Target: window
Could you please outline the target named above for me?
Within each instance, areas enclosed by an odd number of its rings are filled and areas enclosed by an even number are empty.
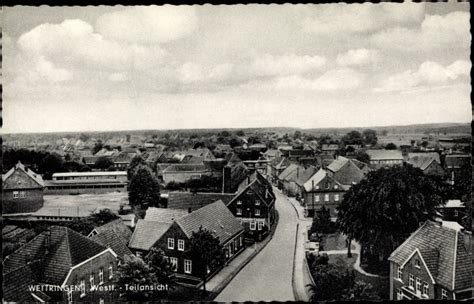
[[[228,251],[230,256],[234,255],[233,254],[233,249],[232,244],[231,242],[228,246]]]
[[[13,191],[13,197],[14,199],[19,198],[19,192],[17,191]]]
[[[318,202],[320,201],[320,196],[319,195],[315,195],[315,201]]]
[[[99,304],[104,304],[105,303],[103,298],[100,298],[99,300]]]
[[[329,194],[325,194],[324,197],[325,202],[328,202],[329,200]]]
[[[403,298],[403,294],[401,289],[397,289],[397,300],[402,300]]]
[[[442,289],[442,299],[448,299],[447,292],[445,289]]]
[[[409,274],[409,288],[414,289],[414,276],[411,274]]]
[[[72,304],[73,302],[73,294],[72,290],[69,290],[67,293],[67,300],[69,304]]]
[[[104,282],[104,275],[103,277],[104,273],[103,268],[100,268],[99,275],[99,284],[103,284]]]
[[[184,262],[184,272],[188,274],[190,274],[192,271],[192,261],[190,260],[185,259]]]
[[[255,205],[258,205],[256,206],[260,205],[260,201],[258,200],[256,200],[255,203]]]
[[[243,239],[241,235],[239,238],[240,242],[240,246],[243,246]]]
[[[338,185],[334,185],[334,189],[338,189]]]
[[[237,202],[237,205],[242,205],[242,203],[239,199]]]
[[[184,251],[185,241],[181,239],[179,239],[178,242],[178,250],[180,251]]]
[[[250,230],[255,230],[256,228],[256,223],[254,222],[250,222]]]
[[[334,196],[334,200],[337,201],[339,201],[339,194],[335,194]]]
[[[429,287],[428,283],[424,282],[423,285],[423,295],[428,296],[429,288]]]
[[[255,209],[255,216],[260,216],[260,209]]]
[[[397,276],[398,280],[403,281],[402,277],[403,271],[402,273],[402,268],[400,267],[398,267],[398,278]]]
[[[420,261],[421,260],[417,259],[415,261],[415,266],[418,268],[422,267],[421,266]]]
[[[174,249],[174,238],[168,238],[168,249]]]
[[[317,186],[316,184],[315,189],[318,190],[320,189],[318,184]]]
[[[113,263],[110,263],[108,268],[109,278],[110,279],[114,278],[113,277]]]
[[[173,272],[174,270],[176,273],[178,264],[178,259],[175,257],[170,257],[170,262],[173,268]]]
[[[80,282],[80,286],[79,284],[80,290],[81,292],[80,297],[84,297],[86,294],[85,285],[85,281],[83,278]]]
[[[263,226],[264,223],[262,222],[258,222],[258,230],[262,230]]]
[[[458,210],[454,210],[454,216],[457,217],[459,216]]]
[[[420,292],[421,292],[421,279],[417,277],[416,280],[416,289],[417,293]]]
[[[238,215],[242,215],[242,209],[241,208],[237,208],[236,210],[236,214]]]
[[[94,282],[94,275],[93,272],[90,276],[90,284],[91,288],[95,285]]]
[[[19,195],[21,199],[22,198],[25,198],[26,194],[25,191],[20,191]]]

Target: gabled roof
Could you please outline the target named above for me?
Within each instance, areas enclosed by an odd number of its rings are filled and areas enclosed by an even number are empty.
[[[106,230],[91,236],[90,239],[104,246],[104,247],[111,248],[119,257],[123,259],[125,255],[132,255],[132,253],[127,246],[128,242],[123,243],[125,239],[112,230]],[[130,232],[130,238],[131,236],[131,230]]]
[[[179,225],[188,238],[191,238],[193,232],[197,232],[201,227],[210,231],[217,237],[219,238],[221,244],[226,243],[231,238],[245,229],[221,200],[215,202],[197,210],[175,221]]]
[[[303,170],[303,172],[300,172],[300,174],[296,181],[296,184],[300,186],[303,186],[308,180],[310,178],[318,171],[315,167],[311,166]]]
[[[433,161],[438,162],[436,163],[440,164],[439,154],[437,153],[409,153],[408,156],[407,162],[413,166],[422,170],[424,170],[430,166]]]
[[[8,171],[5,175],[2,175],[3,189],[12,189],[39,188],[39,189],[44,187],[44,182],[41,176],[35,173],[29,169],[24,166],[20,161],[15,166]],[[15,173],[19,174],[21,180],[9,180]]]
[[[65,279],[70,269],[74,266],[106,250],[104,246],[66,227],[58,226],[52,226],[13,253],[6,257],[4,264],[4,272],[9,272],[26,264],[31,261],[40,261],[41,269],[38,270],[40,283],[55,284],[60,285]]]
[[[327,170],[334,172],[334,173],[340,170],[345,165],[349,162],[349,159],[346,158],[342,156],[338,156],[332,163],[327,166]]]
[[[2,285],[3,295],[2,297],[5,302],[25,303],[29,303],[36,302],[29,288],[37,284],[37,273],[35,272],[35,268],[38,267],[37,263],[32,263],[34,264],[29,264],[10,271],[11,272],[3,272],[3,283]],[[37,296],[46,301],[51,299],[42,293]]]
[[[168,223],[153,221],[148,221],[140,219],[138,221],[132,236],[129,243],[129,248],[143,250],[149,250],[163,235],[169,228],[173,224]]]
[[[343,185],[329,175],[325,169],[319,169],[315,174],[304,183],[304,187],[305,191],[310,192],[314,190],[312,185],[316,186],[325,178],[329,179],[338,185],[342,189],[347,189],[347,186]]]
[[[294,171],[296,171],[298,167],[298,165],[291,163],[293,164],[289,164],[287,168],[282,171],[278,177],[279,180],[283,180]]]
[[[191,210],[197,210],[218,200],[222,200],[226,203],[230,201],[234,196],[234,194],[222,193],[203,193],[181,192],[169,192],[167,208],[172,209],[181,209],[187,210],[191,207]]]
[[[149,221],[156,221],[160,222],[171,223],[175,220],[187,215],[188,211],[185,209],[176,209],[164,208],[150,207],[146,210],[146,214],[144,220]]]
[[[108,223],[101,226],[97,227],[94,229],[96,233],[100,234],[105,232],[110,231],[114,232],[117,236],[119,236],[124,244],[128,244],[132,234],[132,231],[124,224],[122,219],[118,217],[118,219],[112,221]]]
[[[366,150],[366,153],[370,156],[370,160],[403,160],[403,157],[401,151],[397,150]]]
[[[427,221],[417,230],[390,255],[389,260],[399,265],[404,265],[408,259],[410,259],[414,251],[418,250],[427,266],[436,283],[441,285],[451,290],[461,290],[472,286],[472,279],[471,274],[473,269],[472,258],[470,255],[470,249],[472,241],[472,236],[464,232],[454,229],[443,224]]]
[[[252,178],[250,182],[244,186],[239,187],[239,192],[235,195],[233,199],[226,204],[227,206],[231,204],[235,201],[238,200],[241,195],[249,190],[251,190],[256,193],[262,202],[268,206],[275,201],[275,196],[272,187],[266,179],[257,171],[252,174]]]

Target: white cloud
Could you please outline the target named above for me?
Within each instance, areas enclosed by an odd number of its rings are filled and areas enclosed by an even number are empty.
[[[373,45],[379,48],[416,52],[422,50],[450,49],[454,47],[468,49],[470,45],[471,37],[470,32],[469,13],[457,11],[442,16],[436,15],[426,15],[419,28],[410,28],[400,27],[390,28],[373,35],[370,39]]]
[[[29,76],[35,80],[40,81],[44,79],[50,82],[54,83],[66,81],[72,79],[73,77],[72,73],[64,69],[55,67],[54,64],[48,61],[41,57],[37,62],[34,68],[35,69],[30,72]]]
[[[300,56],[293,54],[287,54],[278,56],[274,56],[269,54],[264,55],[255,59],[249,68],[248,72],[253,73],[257,76],[282,76],[296,74],[302,74],[319,68],[325,65],[326,59],[320,56],[307,56],[309,55]]]
[[[113,82],[123,82],[127,80],[128,78],[126,74],[122,73],[113,73],[109,75],[108,79]]]
[[[104,68],[119,70],[130,68],[134,68],[142,70],[155,66],[161,62],[167,53],[157,46],[147,47],[135,44],[127,44],[105,39],[102,35],[95,33],[91,25],[79,19],[74,20],[66,20],[59,24],[43,24],[20,36],[18,42],[19,47],[23,54],[31,58],[42,56],[52,62],[60,63],[66,65],[74,65],[82,69],[87,68],[93,69]]]
[[[426,61],[420,65],[417,71],[410,70],[394,75],[383,81],[381,87],[376,88],[373,90],[379,92],[392,91],[403,91],[414,87],[429,86],[436,86],[446,84],[461,77],[470,75],[471,63],[463,60],[459,60],[446,67],[431,61]]]
[[[163,6],[140,6],[127,8],[123,10],[102,15],[96,22],[97,31],[105,37],[125,42],[145,44],[162,43],[182,38],[192,33],[197,28],[197,17],[194,6],[177,6],[165,5]]]
[[[302,19],[303,30],[324,35],[333,35],[336,33],[344,33],[348,34],[355,33],[369,33],[391,25],[402,24],[410,24],[418,21],[422,19],[424,8],[422,4],[409,3],[397,4],[379,4],[366,3],[362,4],[343,4],[317,5],[310,13],[305,6],[301,8],[306,10],[306,17]]]
[[[338,54],[336,61],[339,65],[344,66],[361,66],[370,64],[374,64],[380,60],[380,53],[376,50],[372,50],[363,48],[361,49],[354,49],[342,54]]]

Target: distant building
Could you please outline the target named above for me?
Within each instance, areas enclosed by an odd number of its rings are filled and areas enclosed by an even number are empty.
[[[104,285],[110,287],[114,287],[118,260],[117,255],[114,251],[66,227],[52,226],[44,231],[13,253],[7,256],[4,261],[4,273],[3,300],[7,302],[17,302],[21,301],[34,302],[65,302],[69,303],[78,302],[113,302],[118,300],[118,293],[114,291],[91,290],[92,286]],[[38,285],[44,288],[38,292],[30,291],[29,287]],[[78,286],[77,290],[63,288],[70,285]],[[61,286],[63,290],[54,289],[53,286]]]
[[[472,216],[469,214],[467,214],[466,209],[464,202],[463,202],[459,200],[448,200],[445,205],[441,206],[437,208],[440,213],[441,213],[442,217],[443,220],[448,221],[454,221],[459,223],[463,223],[462,222],[466,216]]]
[[[280,158],[276,158],[267,164],[267,175],[271,183],[276,184],[278,180],[278,176],[289,166],[290,162],[286,157],[278,157]]]
[[[370,166],[374,169],[378,169],[384,167],[389,167],[393,166],[402,165],[404,160],[402,153],[398,150],[367,150],[366,152],[370,158]]]
[[[349,159],[342,156],[337,156],[339,157],[326,167],[328,173],[336,180],[343,185],[347,186],[351,186],[360,182],[366,175],[369,171],[369,167],[364,163],[354,159]]]
[[[472,240],[472,233],[463,231],[458,225],[452,225],[446,222],[437,222],[427,221],[393,252],[389,258],[390,264],[390,300],[422,299],[453,300],[472,299],[474,295],[473,274],[474,266],[471,252]]]
[[[2,175],[2,185],[3,189],[2,198],[2,214],[24,213],[35,212],[43,206],[43,197],[44,183],[41,176],[26,168],[22,163],[18,162],[15,166],[8,171],[5,175]]]
[[[94,193],[102,193],[120,191],[118,192],[126,191],[127,185],[127,171],[108,171],[106,172],[78,172],[58,173],[54,173],[51,181],[47,181],[46,184],[45,192],[49,194],[71,194]]]
[[[208,167],[203,164],[173,164],[165,168],[161,173],[162,179],[165,185],[167,185],[172,182],[177,183],[185,183],[191,180],[196,179],[201,179],[202,176],[206,175],[211,176],[211,171]]]
[[[414,167],[421,169],[424,173],[428,175],[445,176],[445,171],[441,165],[439,154],[436,152],[430,152],[426,153],[408,153],[407,163],[411,164]]]
[[[334,155],[339,149],[339,145],[335,144],[322,144],[321,149],[321,153],[323,154],[330,155]]]

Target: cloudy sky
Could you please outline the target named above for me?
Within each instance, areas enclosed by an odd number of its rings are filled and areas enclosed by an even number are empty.
[[[107,7],[16,7],[3,9],[3,104],[4,132],[30,132],[145,129],[292,126],[302,128],[365,126],[441,122],[467,122],[471,121],[470,86],[470,44],[469,3],[395,4],[366,4],[282,5]]]

